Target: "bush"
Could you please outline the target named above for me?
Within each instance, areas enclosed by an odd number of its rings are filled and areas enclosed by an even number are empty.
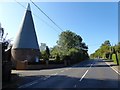
[[[105,54],[105,58],[108,59],[109,59],[110,53],[111,52],[106,52]]]
[[[116,54],[118,55],[118,60],[120,65],[120,53]]]
[[[118,57],[119,61],[120,59],[120,53],[117,53]]]
[[[116,61],[116,57],[114,53],[112,56],[112,61],[113,59],[114,63],[118,63]]]
[[[117,64],[116,57],[116,55],[114,53],[112,56],[112,60],[115,61],[113,62]],[[119,63],[120,65],[120,53],[117,54]]]
[[[47,60],[49,60],[49,55],[45,52],[47,51],[43,51],[42,50],[41,55],[44,61]]]
[[[76,63],[81,61],[82,59],[81,51],[79,49],[73,48],[68,51],[68,56],[70,56],[71,62],[72,63]]]
[[[63,60],[58,60],[60,61],[54,60],[50,61],[49,60],[49,64],[64,64]]]
[[[55,58],[56,61],[60,61],[60,56],[57,54]]]

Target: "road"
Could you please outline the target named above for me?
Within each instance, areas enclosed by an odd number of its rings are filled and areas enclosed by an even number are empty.
[[[56,69],[38,70],[33,70],[21,71],[19,72],[20,76],[24,78],[21,82],[21,83],[18,84],[18,88],[118,88],[118,85],[120,81],[118,77],[119,77],[119,74],[114,71],[114,70],[110,68],[111,67],[104,62],[106,61],[100,60],[87,60],[80,63],[70,67],[60,68]]]

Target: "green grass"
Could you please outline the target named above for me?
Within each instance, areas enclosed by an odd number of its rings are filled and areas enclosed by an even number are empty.
[[[112,56],[112,60],[115,61],[113,62],[117,64],[115,54],[113,54]]]
[[[120,53],[118,53],[118,57],[119,63],[120,65]]]

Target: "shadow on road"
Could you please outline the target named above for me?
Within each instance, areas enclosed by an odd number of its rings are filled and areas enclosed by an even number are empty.
[[[42,75],[26,76],[21,76],[17,74],[13,74],[12,77],[11,81],[9,82],[7,82],[3,84],[3,88],[17,88],[22,85],[32,82],[36,80],[39,80],[39,87],[41,88],[53,88],[59,86],[57,87],[63,88],[61,87],[68,88],[73,88],[74,84],[76,84],[76,88],[117,88],[118,86],[118,80],[110,79],[109,80],[107,79],[102,80],[89,78],[85,78],[80,82],[79,80],[82,78],[73,77],[75,76],[65,75],[53,75],[49,77],[48,75]],[[81,62],[80,65],[76,65],[71,68],[75,68],[90,67],[91,65],[91,64],[95,64],[92,67],[92,68],[97,67],[109,67],[108,65],[104,64],[101,63],[103,62],[107,62],[105,61],[99,60],[94,62],[94,63],[91,63],[94,61],[89,60],[89,61],[86,62],[86,61]],[[112,65],[110,66],[117,66],[114,64]],[[119,83],[120,85],[120,80]],[[54,82],[54,86],[53,84]],[[54,89],[50,89],[52,90]],[[97,64],[98,63],[100,64]]]
[[[113,60],[103,60],[100,62],[113,62]]]
[[[93,67],[109,67],[109,65],[108,65],[102,62],[114,62],[110,60],[103,60],[105,61],[101,60],[94,60],[94,64],[93,62],[92,64],[92,60],[88,60],[87,64],[86,62],[81,62],[80,65],[73,66],[72,68],[80,68],[84,67],[83,68],[92,66],[90,65],[93,64],[92,68]],[[119,66],[116,64],[110,64],[110,66],[115,66]]]
[[[118,88],[118,83],[120,84],[120,80],[119,83],[118,80],[108,79],[102,80],[89,78],[85,78],[80,82],[79,80],[81,79],[76,77],[65,75],[54,75],[48,78],[48,76],[46,75],[37,75],[35,76],[26,76],[24,77],[20,76],[15,80],[11,82],[10,82],[8,86],[3,88],[3,89],[8,88],[18,88],[18,87],[29,83],[34,82],[37,80],[38,80],[38,83],[36,83],[38,88],[50,88],[52,90],[53,90],[52,88],[57,88],[57,87],[65,89],[63,88],[74,88],[75,83],[76,84],[76,88],[90,88],[88,89],[92,88],[90,89],[95,88]],[[32,87],[34,88],[34,83]],[[23,88],[27,88],[29,87],[25,87]],[[47,78],[46,80],[44,79]],[[18,81],[16,81],[17,79]],[[18,79],[19,77],[19,80]]]
[[[16,87],[16,84],[21,81],[21,76],[20,78],[19,74],[11,74],[11,80],[6,82],[2,82],[2,88],[9,88]]]

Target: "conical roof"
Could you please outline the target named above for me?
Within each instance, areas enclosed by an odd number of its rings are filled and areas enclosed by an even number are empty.
[[[27,9],[23,18],[22,24],[18,33],[13,44],[13,45],[12,49],[21,48],[26,48],[39,49],[39,47],[36,34],[33,20],[30,7],[30,5],[29,3]]]

